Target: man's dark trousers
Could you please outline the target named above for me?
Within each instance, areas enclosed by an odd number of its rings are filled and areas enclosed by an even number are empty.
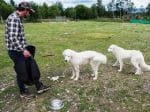
[[[20,91],[20,93],[24,93],[25,91],[25,84],[29,85],[34,84],[35,84],[37,90],[41,87],[42,83],[39,81],[40,75],[40,71],[39,73],[38,66],[36,64],[35,59],[34,61],[33,57],[27,58],[24,57],[23,52],[20,52],[11,50],[9,51],[8,52],[8,53],[11,59],[13,60],[14,64],[14,68],[16,72],[17,76],[16,75],[17,81],[17,83],[19,87]],[[34,72],[32,75],[32,71]],[[36,73],[38,74],[33,74]],[[33,77],[34,76],[36,77]]]

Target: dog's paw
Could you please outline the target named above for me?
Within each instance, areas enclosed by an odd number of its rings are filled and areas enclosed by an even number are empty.
[[[74,79],[74,77],[70,77],[70,79]]]
[[[123,71],[119,69],[118,72],[119,72]]]
[[[138,72],[136,72],[135,75],[142,75]]]
[[[93,80],[97,80],[96,76],[95,78],[94,76]]]
[[[118,65],[114,64],[111,66],[115,67]]]
[[[77,81],[79,79],[76,78],[73,80]]]
[[[143,74],[143,72],[137,72],[134,74],[139,75]]]
[[[96,76],[93,74],[91,74],[91,76]]]
[[[140,70],[137,70],[135,74],[138,75],[140,75],[144,73]]]

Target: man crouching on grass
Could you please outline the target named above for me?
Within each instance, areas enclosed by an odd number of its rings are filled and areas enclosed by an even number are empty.
[[[31,5],[27,2],[21,2],[16,9],[16,11],[8,16],[6,23],[6,27],[5,38],[6,44],[8,51],[9,56],[12,60],[14,63],[14,68],[16,72],[17,76],[16,75],[17,82],[18,88],[19,86],[20,96],[21,98],[31,96],[28,94],[27,87],[26,89],[25,85],[30,85],[34,84],[36,88],[38,94],[42,93],[48,90],[50,88],[42,84],[43,83],[39,81],[40,77],[40,72],[36,63],[36,62],[33,57],[35,48],[34,46],[29,46],[27,45],[24,33],[24,28],[22,24],[21,18],[29,16],[30,14],[34,12],[34,11],[31,7]],[[32,48],[32,50],[28,50],[31,48]]]

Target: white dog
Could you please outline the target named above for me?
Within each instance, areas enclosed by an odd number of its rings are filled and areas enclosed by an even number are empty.
[[[89,51],[77,52],[73,50],[69,49],[65,49],[67,50],[64,50],[63,54],[66,62],[70,62],[73,67],[72,74],[73,74],[71,78],[71,79],[78,80],[79,76],[80,69],[79,71],[80,64],[81,65],[88,64],[88,63],[90,64],[93,71],[93,72],[92,76],[96,76],[92,79],[95,80],[96,80],[98,76],[98,69],[100,64],[103,63],[101,64],[106,64],[107,61],[107,57],[104,55],[95,51]]]
[[[115,56],[117,59],[115,63],[114,62],[113,66],[117,66],[118,64],[120,65],[120,69],[117,71],[121,72],[123,68],[123,60],[126,59],[130,59],[130,60],[132,64],[136,69],[135,75],[136,74],[142,74],[144,70],[145,71],[150,71],[150,65],[147,65],[144,60],[144,56],[143,56],[142,52],[141,52],[137,50],[127,50],[120,47],[116,45],[110,45],[109,49],[108,47],[108,52],[112,52]]]

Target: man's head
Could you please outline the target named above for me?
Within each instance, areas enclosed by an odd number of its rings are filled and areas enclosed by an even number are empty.
[[[29,16],[31,12],[32,13],[35,12],[32,8],[30,4],[31,3],[26,2],[23,2],[19,3],[16,9],[19,13],[20,16],[23,17]]]

